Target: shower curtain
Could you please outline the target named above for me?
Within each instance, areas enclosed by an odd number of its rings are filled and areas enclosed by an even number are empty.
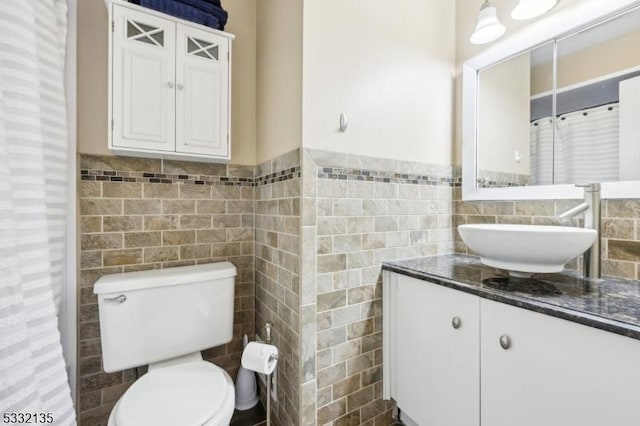
[[[38,424],[75,425],[75,419],[57,322],[57,307],[64,281],[65,227],[67,196],[67,178],[68,150],[66,101],[65,96],[66,0],[3,0],[0,10],[0,417],[0,424]]]
[[[563,114],[556,120],[555,143],[554,145],[553,125],[549,116],[530,123],[530,144],[531,148],[530,163],[533,184],[542,185],[616,181],[619,175],[619,105],[616,103]]]

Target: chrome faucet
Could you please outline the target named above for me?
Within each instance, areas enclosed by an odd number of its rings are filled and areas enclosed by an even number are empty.
[[[557,217],[564,222],[580,214],[584,213],[584,228],[593,229],[597,232],[596,240],[591,247],[584,255],[583,268],[584,277],[601,278],[600,248],[601,198],[601,188],[599,183],[590,183],[592,184],[576,185],[576,187],[584,188],[584,193],[585,201],[561,214]]]

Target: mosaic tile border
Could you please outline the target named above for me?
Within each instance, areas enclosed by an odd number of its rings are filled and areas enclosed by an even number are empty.
[[[321,179],[328,179],[354,181],[393,183],[421,185],[441,186],[460,187],[462,182],[461,177],[445,177],[428,175],[412,174],[351,168],[327,167],[319,167],[317,177]]]
[[[96,181],[125,182],[152,183],[172,184],[177,183],[201,185],[256,186],[265,185],[301,177],[301,170],[299,166],[286,169],[258,177],[241,177],[198,175],[174,174],[143,172],[134,172],[107,170],[81,169],[80,172],[81,180]]]

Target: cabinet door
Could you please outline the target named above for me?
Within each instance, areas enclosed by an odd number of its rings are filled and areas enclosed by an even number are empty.
[[[229,154],[228,125],[229,115],[229,43],[226,38],[190,27],[178,24],[177,31],[176,71],[177,75],[176,150],[184,153],[201,154],[227,158]]]
[[[156,151],[175,151],[175,24],[170,21],[122,7],[114,5],[113,14],[112,69],[112,144],[114,148],[127,148]]]
[[[620,426],[637,426],[640,422],[640,410],[638,403],[640,396],[640,341],[515,307],[482,299],[481,305],[482,421],[483,426],[596,426],[611,425]],[[510,337],[511,346],[506,350],[501,347],[499,340],[502,335]]]
[[[421,426],[479,426],[479,377],[479,297],[420,280],[392,273],[392,284],[391,295],[383,301],[391,306],[384,313],[390,316],[391,326],[385,330],[387,349],[386,354],[390,354],[390,364],[385,364],[385,368],[391,368],[387,376],[391,382],[390,391],[401,410]],[[460,319],[459,327],[455,329],[452,323],[455,317]]]

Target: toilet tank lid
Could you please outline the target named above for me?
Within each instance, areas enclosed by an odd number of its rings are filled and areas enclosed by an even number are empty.
[[[106,275],[98,279],[94,286],[94,294],[105,294],[158,287],[184,284],[235,277],[237,273],[234,265],[229,262],[218,262],[205,264],[134,272]]]

